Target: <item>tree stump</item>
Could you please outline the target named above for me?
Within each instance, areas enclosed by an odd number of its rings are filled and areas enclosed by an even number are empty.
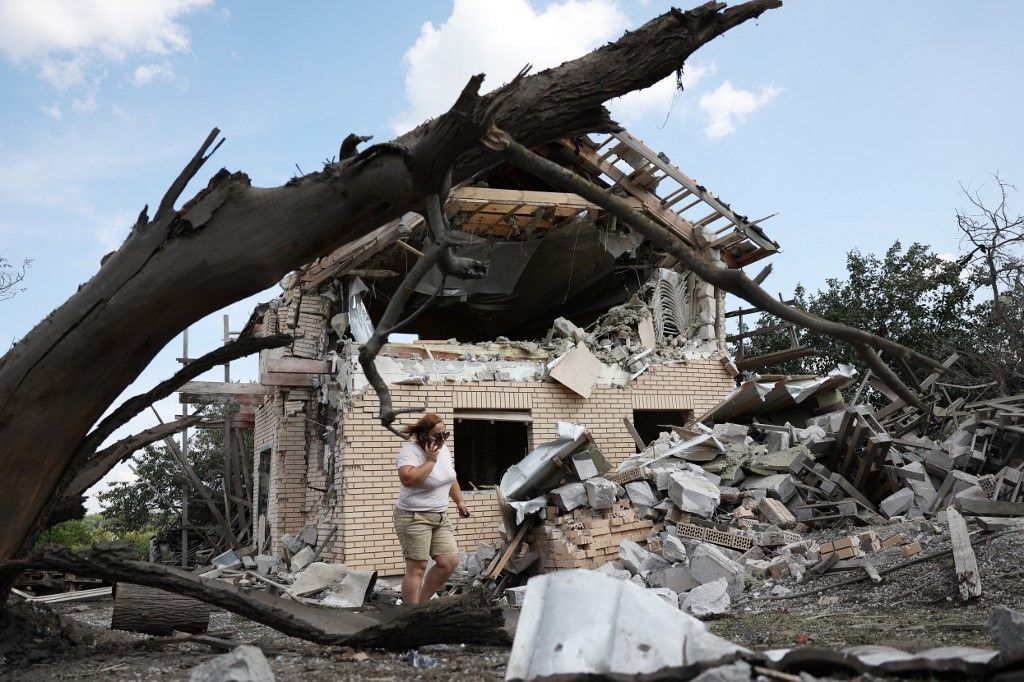
[[[159,589],[126,583],[117,583],[115,587],[111,628],[153,635],[166,636],[178,631],[196,634],[206,632],[208,628],[211,606],[198,600]]]

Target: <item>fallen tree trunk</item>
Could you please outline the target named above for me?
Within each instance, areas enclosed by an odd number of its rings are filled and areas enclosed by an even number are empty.
[[[679,69],[692,52],[725,31],[781,4],[778,0],[755,0],[731,8],[712,2],[686,12],[671,11],[587,55],[483,96],[476,94],[483,76],[474,77],[449,112],[387,145],[379,145],[276,188],[253,188],[244,172],[218,171],[198,195],[175,210],[180,194],[216,148],[216,128],[168,189],[151,221],[145,208],[122,246],[102,262],[99,272],[0,359],[0,506],[0,559],[27,551],[71,477],[70,466],[94,422],[175,335],[203,316],[272,285],[289,271],[411,210],[421,209],[426,196],[439,190],[450,167],[456,183],[496,159],[476,144],[493,121],[529,145],[569,135],[618,129],[602,105],[604,101],[653,84]]]
[[[195,634],[206,632],[209,624],[210,608],[207,603],[164,590],[121,582],[116,585],[110,628],[160,636],[170,635],[177,631]]]
[[[221,581],[201,578],[177,568],[138,560],[130,544],[122,542],[98,543],[92,549],[76,552],[63,547],[50,545],[24,559],[0,562],[0,571],[16,572],[28,569],[59,570],[81,576],[159,588],[215,605],[278,630],[284,634],[323,644],[400,649],[440,643],[503,644],[509,641],[502,609],[477,592],[450,599],[438,599],[421,606],[401,610],[397,616],[388,621],[362,613],[310,606],[255,590],[247,592]]]

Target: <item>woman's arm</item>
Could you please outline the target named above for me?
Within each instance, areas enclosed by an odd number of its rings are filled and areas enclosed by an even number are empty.
[[[437,461],[440,446],[431,443],[426,446],[426,461],[422,464],[418,466],[407,465],[399,468],[398,470],[400,481],[405,487],[414,487],[420,485],[430,474]]]
[[[462,494],[461,488],[457,480],[452,483],[449,493],[450,497],[455,503],[460,516],[465,517],[470,517],[470,512]]]

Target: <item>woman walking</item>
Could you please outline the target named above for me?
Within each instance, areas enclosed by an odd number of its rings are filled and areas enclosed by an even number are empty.
[[[459,552],[447,513],[449,496],[455,503],[461,517],[471,516],[459,486],[449,450],[445,444],[449,434],[441,417],[433,413],[427,413],[415,423],[401,429],[409,441],[399,451],[396,464],[401,485],[394,511],[394,523],[406,563],[406,569],[402,584],[402,603],[415,604],[429,600],[447,580],[458,565]],[[426,571],[428,559],[433,559],[436,564]]]

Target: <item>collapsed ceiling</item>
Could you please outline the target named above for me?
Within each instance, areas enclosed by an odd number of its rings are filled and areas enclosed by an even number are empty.
[[[436,268],[420,282],[405,314],[411,313],[433,297],[430,309],[401,331],[435,339],[454,338],[470,342],[497,338],[528,339],[542,337],[556,317],[565,317],[584,327],[611,307],[629,299],[658,267],[671,267],[675,261],[592,204],[574,194],[565,193],[505,163],[488,170],[453,189],[445,206],[457,255],[489,262],[487,276],[479,280],[444,279]],[[633,136],[623,132],[593,140],[587,137],[544,144],[537,151],[634,203],[637,208],[694,247],[718,252],[727,267],[741,267],[773,253],[779,248],[756,224],[733,212],[729,206]],[[369,291],[363,298],[372,319],[377,319],[422,249],[427,232],[422,220],[412,213],[308,266],[299,277],[304,289],[314,289],[327,280],[362,273]]]

